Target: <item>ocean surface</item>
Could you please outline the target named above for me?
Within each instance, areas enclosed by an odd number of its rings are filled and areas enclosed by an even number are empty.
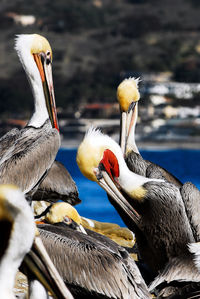
[[[64,164],[70,173],[77,185],[79,192],[79,196],[82,201],[83,202],[76,206],[76,207],[81,216],[100,221],[116,223],[121,226],[125,226],[123,222],[108,200],[105,191],[94,182],[88,180],[82,175],[76,163],[76,157],[77,149],[69,149],[61,148],[58,153],[56,159]],[[141,155],[146,159],[158,164],[168,170],[184,183],[185,182],[190,181],[200,189],[200,150],[184,149],[171,149],[167,150],[140,150]]]

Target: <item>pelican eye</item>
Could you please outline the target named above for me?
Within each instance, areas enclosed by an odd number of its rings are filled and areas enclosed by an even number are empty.
[[[69,225],[70,224],[72,223],[72,219],[67,216],[64,217],[64,222]]]

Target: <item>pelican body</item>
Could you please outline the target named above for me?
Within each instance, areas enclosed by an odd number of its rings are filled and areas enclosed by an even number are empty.
[[[180,192],[179,188],[163,179],[147,178],[131,172],[125,163],[121,149],[117,143],[106,135],[104,135],[99,131],[91,128],[87,133],[77,152],[77,162],[80,169],[86,177],[95,181],[102,187],[103,187],[112,198],[112,202],[127,226],[135,233],[140,255],[155,274],[160,270],[174,257],[187,255],[188,251],[187,244],[194,240],[194,237]]]
[[[15,129],[8,133],[0,139],[0,183],[11,183],[19,186],[22,191],[27,194],[37,186],[50,168],[54,160],[60,145],[60,138],[56,112],[54,92],[51,67],[52,61],[52,50],[47,40],[42,36],[35,34],[19,35],[16,39],[15,48],[29,80],[33,94],[35,110],[25,129],[19,130]]]

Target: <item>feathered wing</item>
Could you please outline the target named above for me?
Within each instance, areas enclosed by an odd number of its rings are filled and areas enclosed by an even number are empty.
[[[121,298],[125,299],[132,298],[150,298],[148,294],[147,287],[145,290],[145,284],[139,273],[134,262],[128,266],[124,262],[120,254],[117,253],[100,242],[87,235],[77,232],[74,235],[74,231],[68,231],[64,237],[64,232],[59,235],[54,232],[50,232],[48,227],[47,230],[40,229],[40,234],[50,256],[67,285],[73,287],[78,286],[88,292],[94,292],[108,297],[109,298]]]
[[[187,215],[191,225],[194,236],[196,242],[199,242],[200,240],[200,223],[199,219],[200,211],[200,192],[198,188],[190,182],[188,182],[184,184],[180,190],[181,194],[185,207]]]
[[[0,138],[0,161],[2,158],[6,153],[9,148],[15,141],[20,135],[20,130],[16,128],[12,129],[12,130],[8,132]]]
[[[29,192],[38,182],[47,170],[49,169],[53,162],[60,145],[60,139],[59,134],[57,130],[50,127],[49,121],[47,121],[42,127],[37,129],[29,127],[22,129],[20,136],[6,152],[0,161],[0,183],[9,183],[17,185],[25,193]]]
[[[73,205],[80,203],[81,201],[78,197],[78,190],[76,185],[70,174],[63,164],[55,160],[47,175],[39,186],[32,198],[34,200],[45,200],[51,202],[55,202],[59,200],[61,200],[65,202],[67,202]]]
[[[156,287],[164,282],[169,283],[173,281],[177,281],[182,282],[184,281],[189,282],[199,282],[200,280],[200,274],[196,267],[195,266],[191,255],[188,254],[188,256],[178,257],[172,258],[167,264],[164,269],[154,280],[150,285],[149,287],[149,291],[153,291]]]
[[[133,152],[135,151],[131,151],[126,154],[126,155],[125,159],[128,167],[131,171],[135,173],[149,178],[164,179],[169,182],[174,184],[180,188],[182,184],[175,176],[162,167],[158,165],[147,160],[144,160],[140,154]]]

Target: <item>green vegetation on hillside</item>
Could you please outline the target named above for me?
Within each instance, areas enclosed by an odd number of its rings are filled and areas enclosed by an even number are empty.
[[[0,110],[1,114],[7,111],[24,113],[32,108],[31,93],[23,71],[13,47],[15,33],[39,33],[47,37],[52,46],[54,55],[53,70],[57,105],[72,113],[82,104],[88,102],[114,102],[116,87],[123,77],[132,74],[139,75],[150,72],[168,71],[172,72],[174,80],[189,82],[200,82],[200,37],[199,33],[200,27],[200,20],[199,16],[200,8],[199,2],[195,0],[167,0],[163,1],[153,0],[114,0],[61,0],[57,1],[43,0],[38,0],[31,2],[23,0],[15,0],[11,1],[1,1],[0,8],[1,25],[0,30]],[[34,15],[36,19],[36,24],[25,27],[15,23],[8,15],[9,11],[24,15]]]

